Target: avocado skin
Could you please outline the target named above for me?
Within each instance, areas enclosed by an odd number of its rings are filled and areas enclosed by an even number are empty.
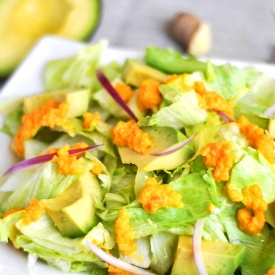
[[[232,244],[224,242],[216,241],[210,241],[202,240],[202,253],[205,265],[208,275],[227,275],[234,274],[235,269],[236,270],[243,260],[245,249],[243,245]],[[192,236],[180,236],[179,239],[177,252],[175,258],[174,264],[170,275],[199,275],[194,261],[192,249]]]
[[[85,235],[87,233],[99,222],[99,219],[95,212],[95,203],[103,198],[102,197],[99,183],[96,176],[92,172],[88,172],[71,185],[58,196],[54,198],[42,200],[43,205],[44,204],[46,213],[50,216],[61,233],[64,236],[73,238]]]
[[[96,3],[95,5],[96,7],[94,11],[94,14],[96,14],[96,20],[94,20],[94,22],[89,31],[90,32],[86,32],[86,34],[83,34],[81,38],[80,36],[78,40],[84,42],[89,41],[96,35],[97,31],[98,30],[100,26],[102,21],[102,17],[101,15],[104,9],[102,0],[92,0]]]
[[[1,15],[11,13],[9,17],[5,16],[6,21],[1,22],[1,26],[8,30],[8,37],[5,33],[0,35],[3,38],[0,49],[0,80],[5,79],[12,74],[24,59],[41,37],[31,37],[12,29],[12,13],[14,9],[13,2],[16,5],[19,0],[2,0],[0,3],[0,17],[4,17]],[[69,5],[74,7],[71,13],[73,14],[71,18],[67,23],[71,25],[66,25],[60,30],[50,33],[47,32],[42,35],[54,35],[58,37],[61,37],[78,41],[88,41],[94,35],[100,24],[102,12],[102,0],[67,0]],[[82,3],[90,3],[90,9],[84,9],[85,13],[90,13],[91,15],[89,21],[82,23],[78,22],[84,22],[82,17],[83,11],[75,12],[79,6],[81,10]],[[8,39],[10,42],[7,43]]]

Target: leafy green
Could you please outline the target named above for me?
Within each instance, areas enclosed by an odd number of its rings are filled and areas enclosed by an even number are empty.
[[[58,195],[82,175],[66,175],[58,173],[56,163],[49,162],[45,164],[40,167],[30,176],[26,178],[21,178],[22,173],[18,173],[17,176],[18,184],[16,190],[9,195],[5,200],[1,202],[0,209],[0,215],[1,217],[4,213],[13,208],[26,208],[29,204],[30,199],[43,199],[52,198]],[[91,161],[87,160],[83,158],[83,163],[88,171],[91,166]]]
[[[90,88],[94,91],[98,89],[99,85],[95,74],[97,69],[101,64],[102,57],[106,50],[108,44],[106,40],[101,40],[99,43],[89,46],[82,47],[77,55],[70,57],[58,60],[54,60],[47,63],[45,70],[44,77],[45,86],[46,90],[56,90],[66,88],[79,88],[83,87]],[[108,76],[113,76],[119,67],[116,63],[111,63],[110,67],[112,67],[111,69],[107,69]]]
[[[53,221],[45,213],[39,220],[28,225],[24,225],[19,221],[15,224],[22,234],[18,235],[14,240],[15,245],[17,245],[32,254],[38,255],[41,258],[66,272],[83,271],[90,270],[96,263],[100,264],[97,257],[86,248],[84,251],[81,244],[82,238],[70,238],[62,236],[58,229],[54,225]],[[103,267],[102,263],[100,267]]]
[[[243,206],[236,205],[223,211],[218,215],[221,221],[224,226],[228,236],[230,242],[232,243],[241,244],[245,246],[246,250],[243,262],[240,267],[241,267],[242,274],[248,275],[252,275],[265,274],[269,268],[273,265],[274,261],[274,250],[272,250],[274,247],[274,241],[270,231],[267,225],[259,234],[255,235],[251,235],[247,234],[240,230],[238,228],[235,216],[236,210]],[[272,239],[272,242],[269,241]]]
[[[94,98],[95,102],[96,100],[103,110],[108,111],[109,116],[113,116],[119,119],[129,119],[129,116],[113,98],[105,89],[106,88],[100,87],[102,88],[96,92],[93,98]],[[137,118],[142,118],[144,115],[144,111],[142,111],[138,108],[137,101],[137,97],[138,93],[134,91],[134,95],[131,98],[127,103],[128,106],[133,112]],[[124,83],[121,79],[117,77],[110,83],[115,87],[116,83]]]
[[[22,124],[21,120],[23,115],[23,105],[20,105],[17,107],[12,111],[8,113],[5,117],[4,123],[1,129],[1,131],[11,136],[14,136],[20,128]]]
[[[268,203],[275,201],[275,176],[273,172],[273,168],[264,158],[261,153],[253,149],[249,149],[249,154],[246,154],[233,168],[231,174],[230,180],[228,186],[229,189],[236,189],[241,192],[244,187],[256,184],[260,186],[264,199]]]
[[[229,64],[215,65],[209,60],[200,61],[193,57],[183,57],[181,53],[152,46],[146,48],[145,61],[148,65],[170,74],[182,75],[158,86],[163,99],[159,107],[146,113],[139,110],[137,102],[138,90],[127,104],[139,119],[138,124],[142,129],[155,130],[170,127],[171,131],[154,139],[155,147],[165,151],[167,140],[173,139],[175,133],[187,137],[195,136],[190,144],[193,149],[184,163],[172,169],[165,168],[165,160],[160,165],[164,168],[146,172],[143,166],[122,163],[117,146],[113,142],[111,132],[113,126],[120,120],[130,119],[104,89],[96,78],[96,70],[100,67],[113,85],[124,80],[121,74],[122,66],[115,61],[103,66],[102,60],[107,44],[104,40],[95,45],[83,47],[77,55],[63,59],[50,61],[46,66],[44,78],[46,91],[86,87],[92,90],[88,112],[99,112],[105,122],[99,122],[89,129],[83,128],[83,118],[71,119],[73,126],[70,130],[59,127],[41,129],[35,137],[24,142],[26,158],[46,153],[49,149],[84,142],[89,145],[102,144],[97,148],[87,152],[79,158],[85,171],[93,171],[93,167],[98,163],[103,169],[97,176],[103,201],[95,201],[95,213],[101,221],[85,235],[77,238],[68,238],[63,236],[47,213],[28,225],[21,224],[31,199],[46,199],[56,197],[77,180],[82,175],[65,175],[58,172],[56,163],[50,162],[31,167],[0,178],[0,242],[12,241],[14,245],[29,253],[31,259],[37,256],[65,272],[87,272],[94,275],[108,274],[107,265],[89,250],[86,241],[89,240],[123,260],[161,275],[169,274],[174,261],[179,236],[184,235],[192,236],[197,219],[205,218],[202,238],[209,241],[221,241],[245,246],[245,254],[240,267],[241,274],[248,275],[265,274],[271,267],[275,267],[274,213],[275,189],[275,180],[274,165],[269,163],[259,151],[250,147],[247,138],[240,131],[237,123],[224,121],[216,112],[202,108],[199,95],[194,89],[195,81],[203,82],[207,91],[215,91],[233,107],[236,118],[243,115],[267,131],[270,125],[270,119],[263,114],[275,101],[274,80],[253,67],[238,68]],[[267,221],[262,230],[256,235],[247,234],[239,229],[236,219],[236,211],[244,206],[242,202],[233,202],[225,191],[232,189],[242,192],[243,188],[254,184],[258,184],[268,205],[265,215]],[[153,213],[145,210],[139,201],[139,194],[149,178],[155,178],[160,184],[169,186],[179,193],[183,204],[182,208],[164,207]],[[235,154],[228,183],[216,182],[212,175],[215,164],[209,168],[200,152],[209,143],[214,143],[226,140],[232,144]],[[136,251],[130,255],[124,255],[118,249],[114,225],[122,207],[125,207],[137,246]],[[0,111],[6,114],[1,131],[13,137],[21,125],[21,121],[23,114],[22,99],[1,101]],[[135,163],[136,159],[143,161],[151,156],[135,153],[128,162]],[[171,157],[181,156],[181,150]],[[154,157],[161,162],[161,158]]]
[[[151,263],[150,267],[160,275],[164,275],[169,269],[172,266],[173,262],[173,256],[176,251],[178,239],[178,236],[165,232],[160,232],[151,236],[150,241],[152,254]]]
[[[187,92],[180,96],[176,102],[166,107],[162,108],[155,114],[150,117],[147,121],[147,125],[150,126],[156,125],[159,126],[170,126],[176,129],[181,129],[188,126],[200,124],[206,120],[208,115],[206,111],[200,107],[199,108],[198,100],[196,96],[195,92]]]
[[[230,101],[235,101],[247,93],[249,88],[246,81],[246,70],[232,65],[228,63],[218,66],[213,65],[212,63],[208,62],[208,65],[206,73],[206,86],[210,91],[214,91],[221,95],[225,100]]]
[[[169,183],[171,187],[181,194],[182,198],[183,206],[182,208],[175,208],[169,207],[160,209],[155,213],[148,212],[138,207],[128,207],[127,211],[130,217],[130,223],[133,229],[135,238],[137,238],[149,235],[166,230],[173,227],[177,227],[188,223],[193,222],[199,218],[207,217],[210,213],[206,210],[209,205],[219,203],[218,195],[216,189],[214,180],[210,180],[209,178],[205,178],[205,172],[195,173],[187,175]],[[207,176],[211,178],[211,174]]]

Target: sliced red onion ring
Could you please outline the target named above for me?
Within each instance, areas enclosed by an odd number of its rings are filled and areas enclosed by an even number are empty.
[[[57,153],[51,153],[53,154],[43,155],[39,156],[28,159],[18,163],[13,166],[4,173],[4,175],[7,175],[13,172],[24,169],[28,167],[46,162],[51,160]],[[102,144],[98,144],[100,145],[95,145],[89,146],[85,148],[81,148],[68,150],[70,156],[71,155],[75,155],[98,147],[104,145]]]
[[[201,247],[202,239],[202,235],[205,218],[196,221],[194,228],[192,244],[193,255],[195,263],[196,266],[199,274],[202,275],[208,275],[203,259],[202,251]]]
[[[159,156],[159,157],[168,155],[173,153],[179,150],[188,144],[197,134],[197,133],[195,134],[189,138],[172,146],[161,152],[152,153],[149,155],[155,156]]]
[[[128,106],[123,100],[109,81],[100,69],[98,69],[97,72],[97,77],[100,82],[102,85],[106,90],[120,106],[133,120],[138,121],[138,119],[132,111]]]
[[[113,266],[121,269],[125,271],[129,272],[133,274],[142,275],[157,275],[148,271],[135,266],[125,262],[105,252],[101,249],[92,243],[90,240],[86,239],[86,242],[91,251],[95,254],[101,259],[107,263]]]
[[[216,111],[217,114],[225,121],[229,123],[230,122],[234,122],[234,119],[233,119],[227,115],[223,112],[219,111]]]
[[[269,116],[274,116],[275,114],[275,104],[272,105],[272,106],[267,109],[264,113],[264,115]]]

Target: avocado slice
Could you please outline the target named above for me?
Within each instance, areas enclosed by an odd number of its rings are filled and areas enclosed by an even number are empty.
[[[90,98],[90,90],[88,89],[71,90],[67,89],[68,90],[60,90],[52,92],[44,93],[24,98],[23,103],[24,112],[29,113],[39,108],[48,101],[53,100],[60,103],[64,102],[68,102],[70,107],[69,108],[67,115],[68,118],[74,118],[83,115],[88,110]]]
[[[275,120],[274,118],[270,118],[268,124],[268,131],[270,136],[274,139],[275,137]]]
[[[101,14],[101,0],[49,0],[45,1],[35,0],[2,0],[0,3],[0,54],[0,77],[7,77],[19,64],[37,41],[42,36],[49,34],[70,39],[83,41],[89,38],[96,29],[98,25]]]
[[[243,245],[232,244],[224,242],[216,241],[210,241],[202,240],[202,253],[204,261],[207,271],[208,275],[229,275],[234,273],[243,260],[245,249]],[[193,257],[192,248],[192,236],[180,236],[179,239],[177,251],[175,258],[174,264],[170,275],[195,275],[199,274],[195,265]]]
[[[142,82],[147,79],[153,79],[161,83],[165,82],[167,78],[167,75],[145,64],[132,60],[128,59],[125,63],[123,67],[122,74],[122,79],[129,85],[136,87],[140,87]]]
[[[118,147],[118,149],[122,162],[123,163],[127,164],[131,163],[137,165],[138,168],[145,172],[157,170],[171,170],[176,168],[182,164],[190,158],[194,153],[194,149],[191,142],[175,152],[165,156],[152,156],[151,153],[161,152],[169,148],[169,147],[187,139],[186,136],[179,131],[171,127],[143,127],[142,130],[148,133],[153,140],[154,146],[147,150],[146,154],[143,155],[136,152],[127,147]]]
[[[62,234],[63,236],[72,237],[72,238],[85,235],[88,232],[98,223],[99,219],[95,212],[95,203],[103,198],[102,197],[99,183],[96,176],[90,172],[86,172],[79,180],[72,184],[59,195],[55,198],[42,200],[43,205],[44,203],[46,213],[50,216]]]

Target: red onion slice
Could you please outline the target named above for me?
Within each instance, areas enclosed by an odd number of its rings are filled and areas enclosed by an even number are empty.
[[[265,116],[274,116],[275,114],[275,104],[272,105],[272,106],[267,109],[264,113]]]
[[[51,160],[57,153],[51,153],[53,154],[44,155],[31,158],[18,163],[13,166],[4,173],[4,175],[7,175],[13,172],[15,172],[24,169],[28,167],[46,162]],[[81,148],[68,150],[69,154],[70,155],[74,155],[96,148],[100,146],[102,146],[102,144],[98,144],[100,145],[95,145],[89,146],[85,148]]]
[[[100,69],[98,69],[97,72],[97,77],[100,82],[102,85],[106,90],[120,106],[133,120],[138,121],[138,119],[132,111],[128,106],[123,100],[109,81]]]
[[[232,122],[234,122],[234,119],[233,119],[227,115],[223,112],[219,111],[216,111],[217,114],[225,121],[229,123]]]
[[[101,249],[92,243],[90,240],[86,239],[86,242],[90,250],[95,254],[101,259],[107,263],[113,266],[121,269],[125,271],[129,272],[133,274],[142,275],[157,275],[148,271],[135,266],[125,262],[105,252]]]
[[[194,228],[192,244],[193,255],[195,264],[200,275],[208,275],[203,259],[202,251],[201,247],[202,239],[202,235],[205,218],[196,221]]]
[[[185,146],[189,143],[191,142],[191,140],[198,134],[194,134],[194,135],[187,139],[182,142],[176,144],[172,146],[161,152],[152,153],[149,155],[155,156],[159,156],[159,157],[168,155],[173,153],[179,150]]]

